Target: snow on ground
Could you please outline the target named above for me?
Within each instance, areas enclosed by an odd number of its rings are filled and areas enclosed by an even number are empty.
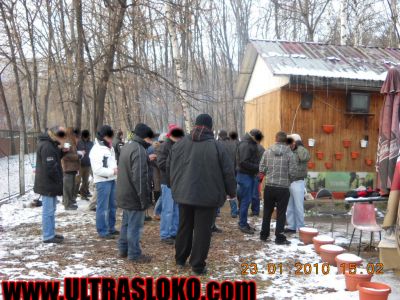
[[[88,211],[88,201],[78,200],[79,209],[75,211],[66,211],[58,204],[56,221],[57,231],[65,236],[65,243],[61,245],[42,244],[41,239],[41,208],[29,208],[29,202],[37,196],[31,193],[23,197],[0,206],[0,279],[61,279],[67,276],[151,276],[158,277],[162,275],[171,276],[187,276],[191,274],[190,268],[182,270],[177,269],[174,263],[174,247],[162,244],[159,240],[159,222],[154,220],[146,223],[142,243],[143,251],[153,257],[152,263],[140,266],[118,258],[116,241],[107,241],[99,240],[95,231],[95,213]],[[293,267],[296,262],[315,264],[319,262],[318,269],[323,266],[312,245],[303,245],[295,235],[290,237],[292,243],[289,247],[275,245],[273,241],[261,242],[258,237],[261,218],[250,217],[250,222],[256,225],[258,232],[253,236],[244,236],[237,228],[237,219],[230,218],[228,205],[226,205],[217,221],[218,226],[223,229],[223,233],[214,235],[208,260],[209,275],[201,278],[203,284],[210,279],[220,280],[255,280],[257,284],[258,299],[342,299],[358,299],[358,292],[345,292],[345,284],[343,275],[336,275],[336,267],[331,267],[328,275],[316,274],[296,276]],[[393,288],[389,300],[400,299],[400,278],[390,271],[382,275],[375,275],[372,280],[389,284]],[[345,234],[345,224],[335,224],[335,238],[337,244],[344,245],[349,242]],[[241,275],[242,263],[256,263],[259,271],[256,275]],[[283,264],[282,274],[268,275],[267,263]],[[378,261],[378,251],[362,252],[365,263]],[[317,228],[328,235],[330,224],[318,221]],[[122,213],[118,211],[118,227]]]
[[[12,155],[14,156],[4,157],[0,158],[0,199],[19,192],[19,164],[18,155]],[[35,154],[26,154],[24,163],[25,167],[25,183],[26,189],[32,188],[34,180],[33,169],[32,167],[35,166]]]

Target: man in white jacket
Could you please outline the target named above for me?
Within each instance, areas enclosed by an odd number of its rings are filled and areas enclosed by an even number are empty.
[[[95,143],[89,154],[97,195],[96,226],[99,237],[105,239],[112,239],[120,233],[115,229],[116,217],[116,201],[115,196],[116,178],[118,171],[114,150],[112,144],[114,133],[111,127],[107,125],[103,125],[98,132]]]

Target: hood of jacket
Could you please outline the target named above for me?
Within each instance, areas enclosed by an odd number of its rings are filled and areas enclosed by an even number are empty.
[[[51,138],[48,133],[41,133],[38,137],[38,141],[41,142],[48,141],[56,145],[59,145],[59,142],[52,139]]]
[[[290,151],[289,147],[285,144],[281,143],[277,143],[271,147],[271,151],[273,152],[275,156],[281,156],[285,153]]]
[[[196,126],[192,131],[190,135],[192,140],[195,142],[199,142],[211,139],[214,139],[214,136],[213,131],[204,126]]]

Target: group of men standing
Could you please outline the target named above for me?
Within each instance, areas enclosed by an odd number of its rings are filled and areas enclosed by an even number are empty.
[[[175,245],[175,258],[177,266],[184,268],[188,259],[193,272],[198,275],[206,272],[206,261],[218,209],[229,199],[231,206],[231,217],[239,217],[239,229],[246,234],[253,234],[257,230],[249,224],[247,218],[250,205],[254,216],[258,216],[260,212],[259,191],[260,182],[265,178],[263,223],[259,238],[264,241],[268,239],[270,232],[270,222],[273,209],[277,208],[276,244],[290,244],[283,233],[297,230],[304,222],[302,211],[304,196],[304,181],[309,154],[301,143],[300,135],[292,135],[290,142],[285,132],[279,132],[276,136],[276,144],[265,150],[260,144],[264,136],[259,129],[253,129],[239,142],[235,133],[228,135],[223,130],[219,134],[219,141],[214,138],[212,117],[206,114],[202,114],[197,117],[193,130],[187,136],[179,126],[170,125],[166,138],[154,153],[149,151],[155,137],[153,130],[145,124],[137,124],[133,132],[134,136],[130,141],[115,148],[114,132],[110,126],[105,125],[98,130],[95,142],[89,154],[97,196],[96,227],[100,238],[112,239],[119,235],[118,245],[119,255],[137,263],[145,263],[150,261],[151,257],[143,254],[140,244],[147,209],[152,205],[152,162],[160,170],[161,195],[158,201],[161,209],[160,234],[161,242]],[[49,191],[42,187],[57,181],[58,187],[60,175],[59,161],[62,156],[62,127],[54,127],[46,132],[46,148],[40,141],[37,155],[38,159],[34,192],[41,193],[44,205],[50,202],[54,210],[48,215],[43,208],[43,240],[48,242],[61,237],[55,234],[54,216],[56,196],[61,195],[59,190]],[[120,232],[115,227],[117,206],[122,210],[122,223]],[[289,227],[285,229],[287,203]]]

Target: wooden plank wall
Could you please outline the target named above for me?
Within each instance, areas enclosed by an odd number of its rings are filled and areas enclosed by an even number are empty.
[[[294,133],[299,133],[307,147],[308,138],[312,138],[316,139],[316,144],[314,148],[310,148],[312,155],[312,161],[316,162],[316,171],[360,171],[375,172],[375,166],[378,136],[379,132],[379,116],[381,108],[383,105],[384,96],[378,93],[371,94],[371,100],[370,113],[375,114],[374,116],[368,118],[368,130],[365,129],[364,117],[345,115],[346,105],[346,98],[345,91],[322,91],[314,91],[314,98],[312,110],[306,110],[298,109],[296,118],[294,122]],[[297,108],[300,102],[301,93],[293,90],[286,89],[282,89],[281,94],[281,112],[282,126],[285,131],[290,132]],[[329,135],[323,132],[322,127],[325,123],[335,125],[335,129],[333,133]],[[360,141],[365,135],[369,135],[369,143],[368,147],[364,149],[360,147]],[[350,139],[352,143],[351,147],[347,149],[343,147],[342,139]],[[317,151],[323,151],[325,155],[324,160],[317,160],[315,153]],[[356,151],[360,152],[360,157],[353,161],[350,156],[351,151]],[[344,155],[342,161],[335,160],[334,154],[341,151]],[[324,164],[327,160],[333,162],[333,169],[327,170]],[[369,158],[373,160],[373,166],[367,166],[365,162],[365,158]]]
[[[245,131],[247,132],[252,129],[257,128],[261,130],[264,135],[263,146],[266,147],[274,143],[275,138],[275,134],[281,129],[281,100],[281,90],[279,89],[268,93],[253,100],[245,103]]]

